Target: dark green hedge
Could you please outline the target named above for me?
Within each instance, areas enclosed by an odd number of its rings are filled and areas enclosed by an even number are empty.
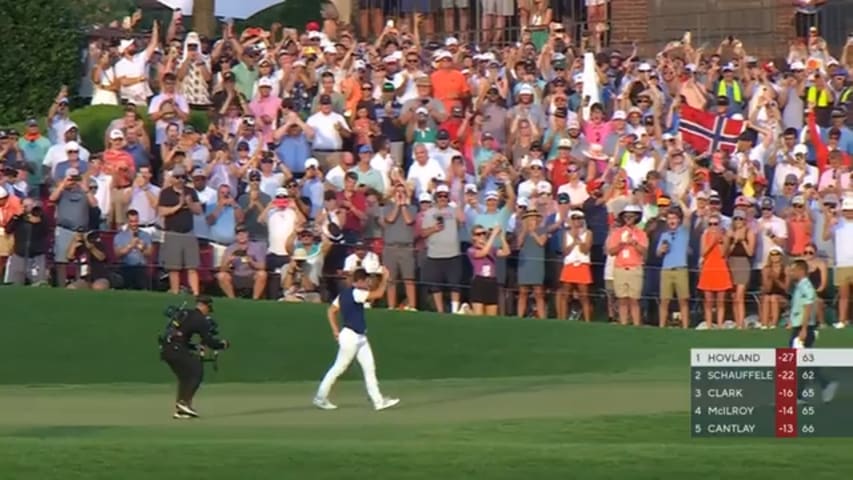
[[[104,139],[105,133],[111,121],[121,117],[124,113],[124,108],[119,106],[91,106],[76,110],[71,112],[71,118],[78,125],[84,146],[92,152],[101,152],[104,148]],[[192,111],[189,123],[199,129],[206,130],[209,124],[206,112]],[[153,137],[154,128],[145,108],[139,108],[139,112],[144,119],[148,133]],[[23,121],[13,126],[21,132],[24,128]],[[42,131],[46,131],[45,119],[41,118]]]
[[[45,114],[63,84],[68,85],[70,92],[75,92],[82,76],[80,49],[84,44],[79,16],[68,0],[0,0],[0,41],[3,51],[0,55],[0,124],[19,120],[31,114]]]

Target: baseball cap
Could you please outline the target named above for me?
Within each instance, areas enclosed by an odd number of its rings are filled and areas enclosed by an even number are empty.
[[[847,197],[843,199],[842,204],[842,210],[847,211],[853,210],[853,198],[849,197]]]
[[[793,152],[796,156],[797,154],[806,155],[808,152],[808,148],[806,145],[802,144],[798,144],[793,148]]]
[[[798,205],[800,206],[805,205],[806,201],[805,202],[805,197],[802,195],[795,195],[792,199],[791,203],[793,204],[791,205]]]
[[[273,80],[268,77],[263,77],[258,80],[258,87],[261,88],[272,88],[273,86]]]
[[[110,139],[124,139],[124,133],[119,129],[113,129],[110,133]]]
[[[315,168],[319,168],[319,161],[315,158],[311,157],[311,158],[306,159],[304,163],[304,168],[307,169],[314,167]]]
[[[796,185],[799,184],[799,178],[794,174],[789,174],[785,176],[784,181],[785,184],[792,184]]]
[[[249,176],[249,181],[260,181],[261,179],[261,174],[258,170],[253,170],[249,173],[248,178]]]
[[[571,149],[572,147],[572,143],[570,139],[566,138],[561,138],[558,144],[558,148],[561,149]]]
[[[275,196],[278,197],[285,197],[289,196],[288,190],[286,188],[282,187],[278,187],[275,192]]]
[[[531,167],[535,167],[544,168],[544,164],[542,160],[540,159],[534,159],[532,160],[531,160],[528,166]]]
[[[247,226],[243,224],[237,224],[235,228],[235,233],[247,232],[248,230]]]
[[[488,200],[497,200],[501,197],[500,196],[496,191],[490,191],[485,194],[485,199]]]
[[[580,129],[580,123],[576,120],[572,120],[567,123],[567,130],[578,129]]]
[[[223,73],[223,81],[228,81],[226,82],[235,81],[236,78],[234,73],[230,71]]]
[[[449,189],[447,185],[445,184],[440,184],[442,185],[438,185],[435,190],[436,193],[449,193]]]
[[[542,181],[537,184],[537,192],[541,194],[545,194],[546,193],[550,194],[552,191],[552,187],[550,183],[546,181]]]
[[[372,146],[368,144],[364,144],[359,147],[358,153],[360,154],[369,153],[373,153],[373,151]]]
[[[625,120],[627,119],[627,115],[625,111],[623,110],[618,110],[613,113],[613,115],[612,119],[615,120]]]
[[[763,209],[768,208],[772,209],[775,205],[775,203],[772,198],[768,197],[763,197],[760,203],[760,207]]]
[[[199,168],[194,168],[196,169],[192,170],[191,177],[194,178],[202,177],[206,178],[208,176],[207,175],[203,169]]]
[[[66,152],[73,151],[79,151],[80,147],[80,145],[75,141],[70,141],[65,144],[65,150]]]
[[[5,188],[0,188],[0,199],[3,199],[8,197],[9,195],[9,193],[7,189]]]
[[[436,137],[437,140],[449,140],[450,136],[449,132],[445,129],[442,129],[437,132]]]
[[[557,199],[558,203],[563,205],[571,203],[570,202],[570,196],[568,193],[564,192],[559,194],[558,193]]]
[[[732,218],[735,219],[745,219],[746,217],[745,212],[741,209],[736,209],[733,211]]]
[[[830,193],[825,195],[822,202],[825,205],[837,205],[838,203],[838,196],[835,194]]]
[[[478,188],[476,184],[466,184],[464,187],[464,192],[467,193],[478,193]]]
[[[529,85],[527,84],[523,84],[520,88],[518,92],[518,95],[533,95],[535,92],[533,88]]]
[[[38,126],[38,121],[36,118],[32,117],[29,117],[26,122],[26,126],[30,127],[34,126]]]
[[[330,95],[322,94],[318,99],[319,104],[324,105],[328,105],[332,104],[332,100]]]
[[[186,134],[194,134],[196,133],[196,129],[191,125],[185,125],[183,129],[183,133]]]
[[[172,178],[173,177],[182,177],[186,175],[186,171],[184,167],[182,165],[178,165],[174,167],[173,167],[171,171]]]
[[[433,202],[433,198],[431,194],[427,192],[423,192],[418,196],[418,200],[420,204],[421,203],[427,202],[431,203]]]
[[[652,70],[651,64],[643,62],[645,63],[641,63],[638,67],[638,71],[643,72],[648,72]]]

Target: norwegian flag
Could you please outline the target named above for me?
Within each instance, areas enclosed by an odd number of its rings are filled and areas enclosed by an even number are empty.
[[[738,138],[746,128],[746,122],[741,120],[734,120],[697,109],[691,107],[687,105],[682,105],[680,111],[679,130],[684,141],[691,146],[699,154],[711,153],[719,149],[731,153],[735,148]]]

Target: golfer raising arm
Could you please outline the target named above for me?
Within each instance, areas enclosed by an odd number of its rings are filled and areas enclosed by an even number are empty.
[[[328,309],[328,319],[334,336],[338,342],[339,348],[335,361],[322,380],[313,402],[319,409],[332,410],[338,408],[328,400],[329,393],[339,376],[345,372],[355,356],[361,366],[368,394],[374,405],[374,409],[378,411],[393,407],[399,403],[399,399],[382,397],[375,372],[374,358],[366,335],[365,304],[382,298],[385,293],[389,270],[383,268],[382,280],[373,290],[368,291],[368,274],[362,268],[353,273],[352,286],[343,290]],[[339,328],[337,316],[340,311],[344,327]]]

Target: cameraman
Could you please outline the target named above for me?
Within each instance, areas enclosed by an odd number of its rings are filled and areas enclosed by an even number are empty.
[[[77,280],[68,285],[68,288],[80,289],[87,288],[97,291],[109,290],[112,284],[118,284],[115,280],[111,280],[111,274],[105,248],[97,231],[86,232],[80,228],[74,235],[68,247],[67,256],[68,262],[77,264]]]
[[[287,246],[288,250],[293,251],[290,261],[283,271],[282,286],[284,290],[284,301],[317,303],[321,302],[320,287],[320,280],[325,257],[332,245],[328,238],[318,242],[311,230],[298,226],[288,239]]]
[[[43,209],[30,199],[24,199],[23,204],[23,213],[12,218],[6,225],[6,232],[14,237],[14,248],[8,263],[8,269],[6,273],[6,281],[11,284],[22,285],[28,281],[32,285],[40,284],[47,281],[46,260],[45,254],[48,250],[47,242],[49,231],[49,227],[43,219]],[[0,197],[4,193],[0,191]]]
[[[174,419],[185,419],[198,417],[198,413],[192,407],[193,397],[200,386],[203,378],[203,367],[202,358],[205,354],[205,348],[209,348],[215,351],[227,349],[230,345],[228,341],[215,338],[215,332],[210,315],[213,311],[213,301],[209,296],[201,295],[196,298],[196,308],[186,313],[184,318],[173,319],[169,324],[161,345],[161,359],[167,363],[174,373],[178,381],[178,389],[174,415]],[[198,345],[191,344],[193,335],[198,335],[202,342]]]

